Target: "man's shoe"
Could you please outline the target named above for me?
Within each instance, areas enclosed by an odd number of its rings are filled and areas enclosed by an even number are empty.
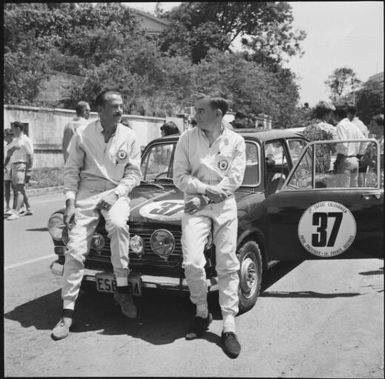
[[[7,209],[6,210],[4,213],[5,216],[8,216],[12,214],[12,210],[9,208]]]
[[[114,300],[118,302],[120,305],[122,313],[127,317],[133,319],[137,317],[137,309],[135,305],[132,297],[131,294],[126,293],[122,293],[116,292],[114,295]]]
[[[62,317],[52,331],[51,335],[52,339],[56,340],[60,340],[65,338],[69,335],[71,324],[72,326],[72,318],[65,317],[65,318]]]
[[[241,350],[241,346],[234,332],[222,332],[222,336],[221,340],[222,344],[222,347],[225,353],[231,358],[237,358],[239,355]]]
[[[189,330],[185,336],[186,340],[190,340],[195,339],[201,337],[208,328],[213,318],[211,313],[208,313],[208,315],[206,319],[197,316],[195,317],[191,326]]]
[[[27,209],[24,214],[25,216],[29,216],[34,214],[33,213],[31,209]]]

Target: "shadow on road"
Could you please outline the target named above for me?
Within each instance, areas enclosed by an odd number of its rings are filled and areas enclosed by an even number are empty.
[[[263,296],[263,292],[291,271],[300,265],[304,261],[292,261],[288,262],[280,262],[270,269],[263,273],[263,278],[261,286],[261,296]]]
[[[119,306],[115,305],[111,294],[102,294],[91,291],[86,292],[81,291],[78,299],[74,317],[75,323],[72,328],[72,333],[95,332],[106,335],[129,335],[135,338],[139,338],[156,345],[169,344],[176,340],[184,337],[194,315],[194,307],[190,302],[188,293],[182,295],[172,292],[146,290],[143,297],[135,299],[138,310],[138,317],[133,320],[127,319],[121,314]],[[61,291],[59,290],[18,306],[13,310],[5,314],[5,319],[16,321],[24,328],[34,327],[39,330],[46,330],[48,334],[60,318],[61,306]],[[263,288],[267,288],[301,263],[299,262],[280,264],[266,272]],[[209,306],[215,320],[222,320],[221,313],[218,303],[218,292],[209,293]],[[201,337],[220,346],[220,336],[208,331]],[[270,295],[265,293],[261,296]]]
[[[384,274],[383,267],[382,267],[377,270],[371,271],[361,272],[358,274],[363,275],[382,275]]]
[[[42,232],[47,232],[48,230],[48,228],[47,227],[44,227],[40,228],[31,228],[24,230],[26,231],[30,231],[35,232],[33,231]]]
[[[269,297],[292,298],[329,298],[346,297],[350,297],[359,296],[362,294],[360,293],[355,292],[349,293],[322,293],[311,291],[286,292],[284,291],[274,291],[270,292],[265,292],[260,296],[265,297]]]

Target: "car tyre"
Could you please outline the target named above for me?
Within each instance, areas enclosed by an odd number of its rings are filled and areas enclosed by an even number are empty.
[[[255,304],[259,295],[261,287],[263,266],[261,251],[258,244],[255,241],[249,240],[242,245],[237,254],[240,262],[239,279],[239,287],[238,291],[239,297],[239,314],[243,313],[251,309]]]

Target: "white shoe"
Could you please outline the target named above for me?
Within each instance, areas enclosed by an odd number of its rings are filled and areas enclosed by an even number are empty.
[[[19,212],[15,211],[16,210],[11,210],[11,214],[7,217],[7,220],[15,220],[19,218],[20,218],[20,216]]]

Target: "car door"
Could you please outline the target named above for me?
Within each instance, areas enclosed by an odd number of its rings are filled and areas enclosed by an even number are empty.
[[[333,163],[336,158],[336,154],[331,152],[326,165],[319,165],[317,149],[325,147],[324,143],[332,143],[325,141],[309,143],[297,163],[290,173],[281,190],[269,196],[265,201],[265,237],[266,252],[268,260],[293,260],[316,259],[383,257],[384,233],[384,210],[383,171],[380,173],[380,161],[378,155],[375,164],[371,169],[366,171],[364,183],[359,187],[339,187],[337,175],[333,170]],[[321,173],[319,167],[327,167],[329,164],[331,169]],[[370,140],[370,144],[378,149],[378,143],[374,140]]]

